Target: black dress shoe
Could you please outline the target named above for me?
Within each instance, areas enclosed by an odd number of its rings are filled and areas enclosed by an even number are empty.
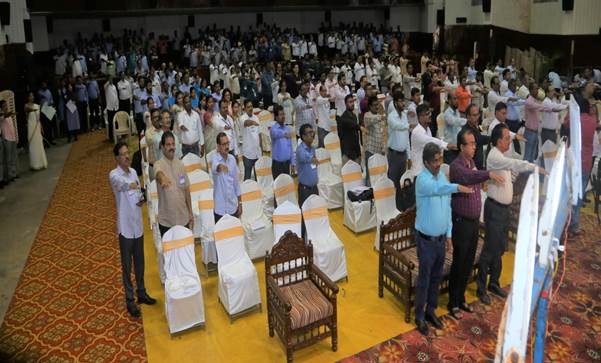
[[[141,316],[140,310],[138,308],[135,304],[134,302],[127,302],[127,309],[129,313],[131,316],[136,318]]]
[[[460,304],[459,307],[462,310],[469,313],[473,313],[473,309],[468,304],[464,302],[465,303]]]
[[[138,297],[138,303],[141,304],[153,305],[156,303],[156,299],[155,299],[151,297],[147,294],[146,293]]]
[[[454,319],[458,320],[462,319],[463,316],[461,310],[457,307],[453,307],[449,309],[450,316],[451,315]]]
[[[490,285],[488,286],[488,290],[494,294],[502,298],[506,298],[507,297],[507,293],[497,285],[495,283],[494,285]]]
[[[425,321],[423,320],[416,320],[416,323],[417,329],[422,335],[427,336],[428,334],[428,327]]]
[[[491,305],[491,300],[490,296],[486,293],[477,293],[478,297],[481,302],[486,305]]]
[[[426,313],[425,318],[426,321],[430,323],[437,329],[443,329],[444,327],[444,325],[440,319],[433,314],[430,314]]]

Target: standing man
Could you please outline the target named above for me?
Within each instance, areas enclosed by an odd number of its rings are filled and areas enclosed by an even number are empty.
[[[260,140],[259,120],[257,116],[253,114],[253,105],[252,100],[246,100],[244,103],[244,112],[240,118],[240,123],[243,129],[242,132],[242,151],[244,170],[244,180],[251,179],[252,170],[259,157],[262,155]]]
[[[89,99],[89,103],[91,122],[90,122],[92,130],[96,129],[100,129],[102,125],[101,118],[101,113],[100,106],[99,102],[100,92],[98,84],[95,78],[94,73],[91,73],[90,77],[87,83],[87,90]]]
[[[14,120],[15,115],[9,112],[8,107],[8,103],[4,100],[0,100],[0,143],[3,143],[0,146],[0,190],[5,185],[13,181],[17,178],[18,166],[17,141],[17,132]]]
[[[279,105],[274,105],[274,112],[276,124],[273,125],[270,130],[270,135],[272,142],[272,172],[274,180],[281,174],[290,174],[290,167],[294,166],[295,162],[294,153],[293,154],[291,135],[292,137],[292,130],[284,124],[285,118],[284,109]]]
[[[200,156],[204,156],[204,137],[202,123],[200,116],[192,107],[190,96],[187,93],[184,97],[184,111],[178,113],[176,125],[178,126],[182,143],[182,153],[184,157],[188,153],[192,153]]]
[[[478,170],[484,170],[484,146],[488,145],[491,138],[487,135],[482,134],[479,124],[480,118],[480,113],[479,106],[472,103],[466,108],[466,112],[467,122],[462,129],[462,131],[467,129],[471,131],[475,138],[476,142],[476,147],[473,159],[475,165]]]
[[[449,282],[449,301],[448,308],[451,315],[458,320],[462,318],[461,310],[471,313],[473,309],[465,302],[465,292],[474,262],[479,234],[479,221],[481,210],[481,184],[489,179],[500,184],[504,182],[502,177],[491,171],[477,170],[473,158],[475,154],[477,142],[474,133],[468,128],[463,128],[457,136],[457,144],[460,150],[459,154],[450,165],[450,179],[451,183],[461,184],[471,188],[474,193],[462,194],[454,194],[451,201],[452,213],[452,226],[453,259],[451,267]]]
[[[346,84],[346,75],[342,72],[338,74],[338,80],[337,84],[333,87],[329,93],[331,102],[333,102],[335,106],[337,116],[340,116],[345,110],[345,102],[346,96],[351,93],[348,86]]]
[[[155,178],[157,182],[157,188],[159,199],[159,214],[158,222],[161,236],[172,227],[176,225],[181,225],[193,230],[194,217],[192,211],[188,177],[183,162],[175,157],[176,146],[175,141],[175,137],[171,131],[165,131],[161,137],[161,145],[163,157],[154,164]]]
[[[341,145],[342,165],[344,165],[350,160],[360,163],[361,152],[360,145],[360,125],[356,114],[354,111],[355,103],[354,96],[349,94],[344,99],[346,110],[339,116],[337,116],[337,127]]]
[[[119,101],[119,111],[124,111],[129,114],[131,110],[131,100],[133,95],[133,91],[132,86],[128,79],[122,71],[120,80],[117,84],[118,93]]]
[[[492,132],[497,125],[503,123],[501,124],[506,124],[507,117],[508,111],[508,106],[503,102],[498,102],[495,107],[494,112],[495,117],[492,121],[489,126],[489,131]],[[526,141],[526,137],[525,139],[524,136],[515,133],[510,130],[510,136],[513,141]],[[505,152],[505,156],[512,157],[513,155],[510,149]]]
[[[523,107],[526,101],[522,99],[518,99],[517,101],[507,103],[507,112],[505,121],[511,132],[517,133],[522,125],[521,115],[523,114]],[[517,98],[516,93],[516,79],[508,79],[508,88],[504,95],[509,98]],[[514,139],[513,143],[515,151],[521,154],[521,150],[519,140]],[[489,127],[491,131],[494,128],[491,123]]]
[[[130,165],[129,151],[126,143],[120,142],[115,145],[113,150],[118,166],[110,172],[109,178],[116,202],[117,216],[117,228],[119,235],[119,243],[121,259],[122,275],[127,309],[130,315],[138,318],[141,314],[134,301],[134,292],[130,277],[133,260],[138,300],[139,304],[154,305],[157,301],[147,294],[144,283],[144,249],[143,245],[144,239],[143,234],[144,230],[141,207],[145,201],[136,172]]]
[[[300,92],[298,96],[294,99],[295,115],[295,122],[297,135],[302,136],[300,132],[300,127],[305,124],[309,124],[315,130],[316,121],[315,123],[316,118],[310,98],[308,97],[309,85],[308,83],[303,83],[300,88]]]
[[[54,129],[52,120],[48,119],[44,113],[40,111],[40,118],[41,124],[43,128],[43,133],[44,137],[50,145],[56,145],[54,141],[53,142]],[[45,80],[41,82],[41,87],[38,92],[40,108],[45,104],[49,106],[55,107],[54,104],[52,93],[47,87],[47,83]]]
[[[88,101],[89,99],[86,85],[84,85],[81,76],[77,76],[75,87],[74,85],[75,100],[77,104],[77,111],[79,112],[79,116],[80,124],[82,132],[87,132],[89,123],[88,122]]]
[[[452,91],[448,94],[448,100],[449,106],[443,114],[445,125],[445,129],[444,140],[448,143],[453,143],[457,140],[457,136],[462,127],[466,124],[467,120],[461,116],[458,107],[458,102],[456,94]],[[446,150],[444,153],[444,162],[449,165],[450,165],[457,155],[457,150]]]
[[[324,147],[324,139],[326,135],[330,132],[330,105],[329,98],[326,87],[322,84],[319,88],[319,96],[316,97],[315,102],[315,107],[317,115],[318,120],[317,124],[318,136],[318,147]]]
[[[388,176],[393,182],[396,192],[396,203],[397,209],[401,210],[401,193],[400,178],[405,173],[409,149],[409,122],[407,116],[407,112],[403,109],[405,108],[404,95],[400,92],[396,92],[393,97],[394,109],[388,115]]]
[[[487,198],[484,205],[485,237],[484,245],[479,260],[479,268],[477,278],[477,294],[481,302],[487,305],[491,303],[487,290],[503,298],[507,296],[506,292],[501,289],[499,280],[502,268],[502,256],[506,248],[510,214],[509,208],[513,198],[513,185],[511,175],[512,171],[517,173],[534,171],[536,166],[528,161],[515,159],[507,157],[503,154],[509,149],[511,141],[510,132],[506,124],[498,124],[491,133],[491,141],[492,147],[487,158],[487,170],[496,171],[503,179],[503,183],[489,183],[488,187]]]
[[[143,115],[147,110],[146,101],[151,95],[146,92],[145,85],[145,79],[141,76],[138,81],[138,88],[135,89],[133,93],[134,105],[134,119],[136,127],[138,134],[145,130],[145,124]]]
[[[443,149],[457,150],[456,145],[448,143],[435,137],[433,137],[429,127],[431,120],[431,112],[428,103],[423,103],[416,108],[416,112],[418,117],[418,125],[413,130],[411,134],[411,158],[412,164],[411,168],[413,177],[420,174],[423,168],[422,159],[422,155],[425,145],[429,143],[434,143]]]
[[[120,104],[119,97],[116,85],[114,84],[113,77],[109,76],[108,80],[104,86],[104,90],[105,100],[107,113],[108,129],[109,127],[108,134],[109,140],[113,141],[113,120],[114,116],[119,109]]]
[[[545,142],[546,140],[550,140],[557,145],[557,138],[561,125],[559,118],[559,114],[556,112],[542,112],[541,147]],[[551,85],[549,85],[545,98],[542,105],[549,108],[566,109],[567,105],[561,103],[557,97],[557,90]]]
[[[439,173],[442,162],[442,154],[438,145],[434,143],[427,143],[423,150],[423,163],[425,168],[416,178],[416,214],[415,227],[417,251],[419,266],[416,288],[415,307],[416,324],[419,332],[424,335],[428,334],[427,320],[437,329],[441,329],[445,326],[435,314],[438,302],[438,298],[445,257],[445,250],[452,247],[451,194],[459,192],[464,193],[472,193],[471,188],[448,182],[444,173]]]
[[[224,132],[220,132],[216,137],[217,151],[212,157],[211,162],[211,171],[213,178],[215,207],[214,208],[215,223],[226,214],[234,216],[239,218],[242,212],[241,193],[238,177],[238,171],[236,159],[229,151],[230,139]]]
[[[313,127],[309,124],[305,124],[300,127],[300,134],[302,142],[298,147],[296,153],[296,163],[298,167],[298,184],[299,206],[301,206],[308,197],[313,194],[318,194],[317,184],[318,180],[317,175],[317,168],[318,162],[315,155],[315,149],[312,145],[315,134]]]
[[[385,140],[386,116],[383,106],[378,100],[376,96],[370,96],[368,99],[369,111],[364,116],[363,122],[365,129],[364,133],[365,141],[365,164],[368,165],[368,161],[371,156],[375,154],[379,154],[384,155],[386,144]],[[369,168],[366,168],[366,185],[370,187]]]

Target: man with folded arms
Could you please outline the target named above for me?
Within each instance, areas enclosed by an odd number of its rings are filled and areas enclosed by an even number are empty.
[[[473,158],[475,154],[477,144],[474,132],[464,127],[457,135],[457,144],[459,148],[459,154],[450,165],[450,182],[470,186],[474,193],[462,194],[454,194],[451,201],[452,213],[452,231],[453,257],[449,281],[449,301],[448,308],[452,316],[457,319],[462,319],[461,310],[471,313],[472,309],[466,302],[464,296],[470,274],[473,268],[479,234],[479,220],[481,209],[481,184],[490,179],[495,182],[503,183],[504,179],[494,171],[483,171],[477,169]]]
[[[472,188],[461,185],[448,183],[445,174],[439,172],[443,160],[441,148],[435,143],[425,144],[423,151],[423,163],[425,168],[418,176],[416,180],[416,218],[415,222],[416,244],[419,267],[415,298],[415,310],[417,330],[424,335],[428,335],[427,321],[437,329],[441,329],[445,326],[435,314],[435,310],[437,306],[440,284],[443,274],[446,248],[452,248],[451,235],[452,237],[451,194],[459,192],[464,193],[473,193]]]

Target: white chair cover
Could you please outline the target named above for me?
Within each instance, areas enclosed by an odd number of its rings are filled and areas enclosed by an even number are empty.
[[[287,174],[281,174],[274,180],[273,187],[273,193],[275,197],[278,206],[285,201],[289,201],[297,205],[298,205],[298,199],[296,193],[294,182],[291,176]]]
[[[342,180],[340,176],[333,173],[332,170],[330,154],[325,148],[318,148],[315,154],[318,161],[317,173],[318,175],[318,184],[317,184],[319,195],[323,196],[327,202],[329,210],[342,207],[344,202],[343,189]]]
[[[544,166],[545,170],[550,171],[554,163],[555,158],[557,153],[557,145],[550,140],[546,140],[542,147],[542,153],[544,162]],[[548,176],[545,176],[544,190],[546,190]]]
[[[259,129],[261,141],[262,150],[266,152],[271,152],[271,145],[270,130],[271,126],[275,123],[273,115],[270,111],[262,110],[256,115],[259,119],[259,125],[260,123]]]
[[[444,163],[443,163],[440,168],[440,172],[444,173],[445,177],[446,175],[447,180],[450,180],[450,168],[448,164]]]
[[[343,167],[341,171],[344,189],[344,196],[345,200],[344,207],[344,225],[356,233],[365,231],[375,227],[376,225],[376,216],[375,209],[371,201],[352,202],[348,199],[347,191],[357,188],[365,187],[360,165],[350,159]]]
[[[516,152],[513,149],[513,142],[510,143],[510,147],[511,147],[513,151],[512,152],[513,157],[517,159],[523,159],[523,155],[525,154],[525,148],[526,142],[524,141],[519,141],[520,148],[521,154]],[[525,128],[523,125],[518,131],[516,134],[518,134],[522,136],[524,136]]]
[[[266,251],[269,251],[273,245],[274,237],[272,223],[270,219],[265,215],[263,207],[263,196],[259,184],[253,180],[246,180],[241,185],[242,214],[241,219],[245,234],[245,242],[246,250],[250,258],[254,259],[265,256]]]
[[[274,244],[278,242],[281,237],[289,230],[296,234],[297,236],[301,237],[301,210],[297,205],[289,201],[285,201],[275,209],[273,215],[274,237]]]
[[[166,275],[165,286],[165,312],[169,328],[171,334],[205,323],[204,307],[201,282],[196,267],[194,249],[194,239],[192,231],[182,226],[174,226],[163,235],[162,246],[165,259],[165,269]]]
[[[388,162],[386,156],[379,154],[373,154],[368,160],[369,177],[370,181],[370,185],[374,186],[380,178],[387,178]]]
[[[342,159],[340,140],[337,133],[331,133],[333,132],[327,134],[324,138],[324,144],[325,148],[330,154],[332,170],[335,175],[341,175]]]
[[[211,166],[211,161],[213,156],[216,152],[216,150],[212,150],[206,154],[206,169],[209,174],[210,174]]]
[[[329,118],[329,126],[330,126],[329,130],[330,132],[337,133],[337,128],[336,113],[336,109],[330,109]]]
[[[337,281],[347,276],[346,259],[344,246],[337,236],[331,228],[328,217],[327,206],[325,199],[318,195],[312,195],[305,200],[302,207],[303,217],[306,228],[307,236],[307,240],[311,241],[313,247],[314,263],[333,281]]]
[[[166,277],[164,267],[164,258],[162,250],[162,241],[158,224],[158,193],[156,180],[154,180],[149,184],[148,191],[148,204],[147,202],[148,209],[148,213],[150,225],[157,255],[159,275],[161,283],[164,284]]]
[[[181,160],[184,165],[186,172],[188,175],[195,170],[199,170],[203,169],[203,160],[198,155],[191,153],[187,153]]]
[[[374,245],[375,249],[379,251],[380,243],[379,238],[381,222],[387,223],[392,219],[399,215],[400,211],[396,208],[395,193],[395,188],[393,182],[387,177],[385,178],[380,178],[373,187],[377,221],[376,234]]]
[[[267,156],[261,156],[257,161],[254,168],[257,181],[261,189],[263,196],[263,207],[266,215],[269,219],[273,215],[274,205],[273,183],[272,164],[272,159]]]
[[[438,116],[436,117],[437,129],[437,135],[434,136],[440,139],[444,139],[445,133],[445,128],[444,113],[440,112]]]
[[[218,290],[219,299],[230,316],[246,310],[261,303],[260,296],[257,272],[245,250],[244,245],[244,231],[241,223],[239,219],[229,215],[224,215],[215,225],[214,237],[216,244],[219,261],[218,268],[219,281]]]
[[[192,211],[194,216],[194,236],[201,240],[202,250],[202,259],[204,264],[208,266],[208,262],[217,263],[217,254],[213,237],[214,221],[214,212],[213,189],[211,179],[207,173],[200,168],[188,173],[190,184],[190,191],[192,207]]]

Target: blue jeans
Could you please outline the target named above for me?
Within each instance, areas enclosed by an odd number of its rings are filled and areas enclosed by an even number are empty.
[[[415,313],[416,321],[424,320],[426,310],[428,314],[434,315],[438,302],[440,283],[442,279],[445,256],[445,247],[446,237],[442,236],[434,240],[425,239],[416,230],[416,237],[417,253],[419,264],[418,276],[415,291]]]
[[[530,162],[534,162],[538,156],[538,134],[535,132],[529,130],[525,130],[524,135],[526,142],[524,155],[524,159]]]
[[[583,199],[578,199],[577,205],[573,206],[572,212],[571,221],[569,228],[570,231],[576,231],[578,228],[580,216],[580,212],[586,192],[586,188],[588,184],[590,173],[590,171],[586,171],[582,170],[582,193]]]

